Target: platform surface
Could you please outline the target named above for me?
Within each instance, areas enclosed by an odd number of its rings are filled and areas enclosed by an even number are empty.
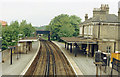
[[[17,60],[16,58],[17,54],[14,54],[13,57],[13,63],[14,64],[10,65],[10,57],[3,63],[2,64],[2,75],[20,75],[23,71],[27,65],[31,60],[37,51],[39,44],[39,42],[33,42],[32,47],[33,48],[30,52],[29,50],[27,54],[21,54],[19,59]]]
[[[75,64],[76,65],[78,65],[73,67],[78,67],[80,71],[81,71],[80,73],[80,75],[82,71],[82,74],[85,75],[96,75],[96,68],[95,63],[94,65],[95,59],[92,57],[88,57],[84,54],[79,51],[79,53],[77,53],[77,57],[75,57],[74,53],[74,48],[72,53],[70,53],[70,50],[65,49],[64,45],[65,47],[65,44],[63,43],[53,41],[58,45],[59,45],[59,46],[63,51],[64,49],[64,51],[67,55],[67,56],[71,58]],[[105,73],[104,70],[106,68],[102,67],[102,75],[110,75],[111,70],[110,66],[109,69],[108,67],[106,71],[110,71]],[[118,72],[114,70],[113,71],[113,75],[118,75]],[[100,70],[99,68],[98,73],[100,76]]]

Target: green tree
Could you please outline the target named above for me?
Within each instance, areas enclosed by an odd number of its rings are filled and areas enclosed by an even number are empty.
[[[19,26],[19,22],[17,21],[12,21],[8,27],[7,26],[8,30],[10,30],[8,29],[12,30],[12,35],[11,39],[17,41],[18,39],[18,35],[20,32]]]
[[[2,49],[4,50],[8,47],[6,46],[10,46],[13,45],[12,40],[13,34],[11,33],[13,33],[11,28],[10,28],[6,26],[7,27],[3,27],[2,30]]]
[[[18,38],[18,34],[23,34],[24,36],[31,37],[33,32],[35,31],[34,26],[33,28],[31,24],[27,24],[26,20],[22,21],[19,25],[19,22],[17,21],[13,21],[10,23],[11,24],[5,27],[2,27],[2,49],[5,50],[8,46],[12,46],[17,44]],[[12,42],[12,40],[15,40],[17,42]]]
[[[73,36],[77,36],[79,33],[79,25],[81,21],[82,20],[78,17],[74,15],[70,16],[66,14],[62,14],[60,15],[59,15],[54,18],[53,18],[49,24],[49,26],[46,26],[46,30],[48,30],[52,32],[51,38],[54,39],[60,40],[60,37],[67,37],[71,36],[69,37]]]
[[[20,28],[21,34],[22,32],[25,37],[29,37],[33,35],[32,33],[35,32],[35,28],[31,26],[33,25],[31,23],[27,24],[26,20],[23,20],[20,24]]]
[[[74,27],[75,31],[73,35],[74,36],[78,36],[79,34],[79,25],[81,22],[81,18],[76,16],[77,15],[73,15],[71,16],[70,17],[70,22],[73,27]]]
[[[58,33],[59,37],[72,37],[75,31],[74,30],[73,26],[67,25],[65,25],[61,27],[59,32]]]
[[[0,22],[0,38],[2,35],[2,24]]]

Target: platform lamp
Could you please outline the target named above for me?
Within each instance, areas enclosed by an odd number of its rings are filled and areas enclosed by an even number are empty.
[[[89,30],[88,30],[89,28],[90,29],[88,25],[90,24],[87,24],[87,28],[88,26],[87,30],[87,43],[86,52],[86,57],[87,59],[85,60],[88,60],[89,52],[89,41],[88,43],[89,36],[89,32],[88,31],[91,31]]]
[[[20,46],[19,41],[19,36],[22,36],[24,34],[18,34],[18,41],[17,46],[19,47]],[[17,59],[19,59],[18,53],[19,55],[18,51],[18,47],[17,49]]]

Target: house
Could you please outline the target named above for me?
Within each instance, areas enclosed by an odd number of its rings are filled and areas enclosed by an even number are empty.
[[[1,23],[2,27],[7,26],[7,22],[0,20],[0,25]]]

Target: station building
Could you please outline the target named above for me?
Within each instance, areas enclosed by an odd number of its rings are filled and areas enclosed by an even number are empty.
[[[93,17],[89,18],[87,13],[86,15],[85,13],[85,21],[80,24],[79,36],[77,37],[62,37],[61,39],[65,41],[65,48],[66,46],[68,49],[69,45],[71,46],[70,51],[72,50],[72,45],[75,45],[76,42],[79,46],[80,50],[84,50],[88,51],[88,55],[89,53],[92,57],[93,56],[95,55],[95,51],[96,51],[100,50],[101,52],[108,53],[113,53],[117,51],[120,51],[120,7],[118,10],[118,16],[114,14],[110,14],[109,11],[109,5],[107,4],[101,4],[100,8],[94,8],[93,11]],[[68,45],[67,47],[66,45],[67,43]]]
[[[99,50],[103,52],[112,53],[114,53],[116,51],[120,51],[120,7],[118,10],[118,16],[114,14],[109,14],[109,8],[108,4],[102,4],[100,8],[94,8],[93,11],[93,17],[89,18],[88,19],[88,14],[85,15],[85,20],[84,22],[80,24],[80,28],[79,37],[86,38],[93,40],[97,41],[96,42],[97,47],[98,46],[97,50]],[[89,52],[92,53],[91,49],[94,47],[93,44],[88,44],[89,48]]]

